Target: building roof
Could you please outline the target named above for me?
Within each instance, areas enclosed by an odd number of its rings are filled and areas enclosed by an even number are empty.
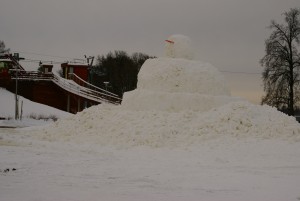
[[[0,62],[13,62],[9,59],[0,59]]]
[[[61,67],[71,66],[82,67],[86,67],[90,66],[86,63],[79,63],[65,62],[67,63],[63,63],[62,62]]]

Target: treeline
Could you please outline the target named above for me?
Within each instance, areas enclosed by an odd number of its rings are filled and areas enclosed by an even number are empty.
[[[118,95],[122,97],[124,92],[129,91],[136,89],[137,85],[137,76],[140,69],[143,64],[146,60],[150,58],[155,58],[143,53],[136,53],[129,55],[124,51],[113,51],[115,52],[110,52],[106,55],[99,55],[96,59],[96,64],[90,70],[90,83],[97,86],[105,89]]]

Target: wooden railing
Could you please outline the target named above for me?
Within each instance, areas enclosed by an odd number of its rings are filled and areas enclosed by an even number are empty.
[[[44,73],[36,71],[28,71],[16,69],[10,69],[12,79],[16,79],[17,78],[21,80],[23,79],[28,80],[47,80],[51,81],[53,78],[53,73]]]

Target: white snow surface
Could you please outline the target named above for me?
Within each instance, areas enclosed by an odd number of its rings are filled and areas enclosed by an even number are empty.
[[[107,105],[96,106],[88,109],[72,117],[57,122],[37,132],[41,139],[52,141],[75,141],[81,144],[84,137],[84,142],[99,144],[102,146],[111,145],[122,148],[126,148],[138,146],[163,147],[167,147],[171,148],[180,147],[186,148],[192,145],[198,145],[208,139],[214,139],[223,136],[233,136],[237,138],[248,138],[253,137],[259,139],[270,139],[277,138],[295,142],[300,141],[300,126],[293,117],[289,117],[273,108],[268,106],[259,106],[244,101],[240,102],[235,102],[201,113],[194,111],[171,112],[154,110],[137,111],[124,109],[120,105],[119,107]]]
[[[138,75],[138,81],[137,88],[141,90],[147,90],[163,92],[172,92],[192,93],[212,95],[231,95],[226,85],[224,78],[217,68],[208,63],[177,58],[156,58],[154,59],[148,59],[143,65]]]
[[[50,201],[55,200],[74,201],[95,200],[116,201],[131,201],[148,200],[165,201],[169,200],[176,201],[188,200],[193,201],[215,201],[219,200],[226,201],[251,201],[255,200],[272,201],[296,201],[300,199],[300,149],[299,142],[290,142],[272,138],[267,140],[263,140],[255,138],[239,138],[222,135],[212,140],[199,141],[196,146],[165,148],[152,148],[148,146],[131,147],[127,149],[119,149],[115,147],[110,147],[88,142],[89,135],[81,136],[81,143],[77,143],[72,140],[68,142],[48,141],[39,141],[29,132],[24,133],[24,130],[0,129],[0,199],[7,201],[28,201],[37,200]],[[60,133],[66,133],[62,129]],[[7,168],[10,172],[4,172]]]
[[[20,106],[22,101],[23,103],[23,115],[24,117],[29,116],[32,114],[57,115],[59,117],[65,117],[70,116],[70,113],[65,112],[49,106],[34,102],[31,101],[21,96],[19,96],[19,102]],[[0,101],[1,105],[0,110],[0,116],[3,117],[14,117],[15,111],[15,94],[10,92],[5,89],[0,87]]]
[[[160,58],[146,61],[139,75],[138,89],[125,95],[122,105],[116,106],[105,104],[91,107],[77,114],[40,128],[6,129],[0,128],[0,200],[12,201],[53,200],[77,201],[86,200],[125,201],[151,200],[162,201],[170,200],[175,201],[187,200],[192,201],[200,200],[207,201],[251,201],[255,200],[272,201],[300,201],[300,126],[296,120],[268,106],[255,105],[241,99],[230,96],[228,91],[223,83],[223,79],[215,68],[208,64],[180,59]],[[198,81],[197,76],[203,76]],[[189,81],[195,83],[190,86]]]
[[[154,59],[148,59],[142,67],[138,75],[138,80],[137,89],[133,91],[125,93],[123,98],[122,107],[127,109],[136,110],[154,110],[174,112],[183,110],[204,111],[223,105],[232,101],[236,101],[241,100],[241,98],[231,97],[224,78],[216,68],[210,64],[198,61],[194,61],[178,58],[158,58]]]
[[[15,94],[10,92],[3,88],[0,88],[0,117],[7,119],[5,120],[0,120],[0,126],[23,127],[37,125],[50,123],[52,121],[38,120],[32,119],[32,117],[39,118],[46,118],[51,117],[59,119],[68,117],[72,115],[72,114],[62,111],[52,107],[31,101],[19,95],[19,112],[21,116],[21,102],[23,102],[23,108],[22,121],[14,120],[15,114]]]

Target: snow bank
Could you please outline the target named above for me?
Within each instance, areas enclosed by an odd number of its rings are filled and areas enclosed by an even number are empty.
[[[24,117],[32,115],[42,115],[49,116],[53,115],[59,118],[62,117],[66,117],[71,115],[71,114],[55,108],[45,105],[39,103],[33,102],[21,96],[19,96],[19,102],[20,106],[22,101],[23,103],[23,115]],[[0,88],[0,100],[1,104],[0,111],[0,116],[3,117],[14,117],[15,113],[15,94],[12,93],[3,88]]]
[[[21,96],[19,96],[20,111],[21,109],[21,102],[23,102],[23,110],[22,121],[17,120],[17,121],[13,120],[15,115],[15,94],[12,93],[3,88],[0,88],[0,101],[1,105],[0,110],[0,117],[11,120],[0,120],[0,126],[17,127],[24,127],[28,126],[39,125],[51,122],[54,118],[56,119],[65,118],[72,115],[72,114],[65,112],[49,106],[33,102]],[[49,122],[46,121],[48,118]]]
[[[300,141],[300,128],[299,124],[294,117],[290,117],[274,108],[266,105],[261,106],[259,105],[255,105],[245,101],[239,102],[233,102],[219,108],[214,109],[197,117],[199,118],[194,121],[201,122],[201,133],[205,133],[207,134],[211,133],[220,134],[229,134],[238,138],[243,137],[254,136],[258,138],[262,138],[266,139],[273,138],[278,138],[291,139],[296,141]]]
[[[245,101],[233,102],[223,106],[202,113],[193,111],[170,112],[149,110],[147,111],[136,111],[123,109],[121,106],[100,105],[87,109],[68,119],[62,120],[49,127],[43,129],[42,135],[40,137],[45,140],[56,141],[75,141],[79,143],[87,142],[104,145],[114,145],[122,147],[131,147],[144,145],[154,147],[185,147],[199,144],[205,140],[212,139],[222,136],[232,136],[238,138],[243,138],[254,137],[260,139],[279,138],[294,141],[300,141],[300,127],[293,117],[289,117],[273,108],[268,106],[253,105]]]

